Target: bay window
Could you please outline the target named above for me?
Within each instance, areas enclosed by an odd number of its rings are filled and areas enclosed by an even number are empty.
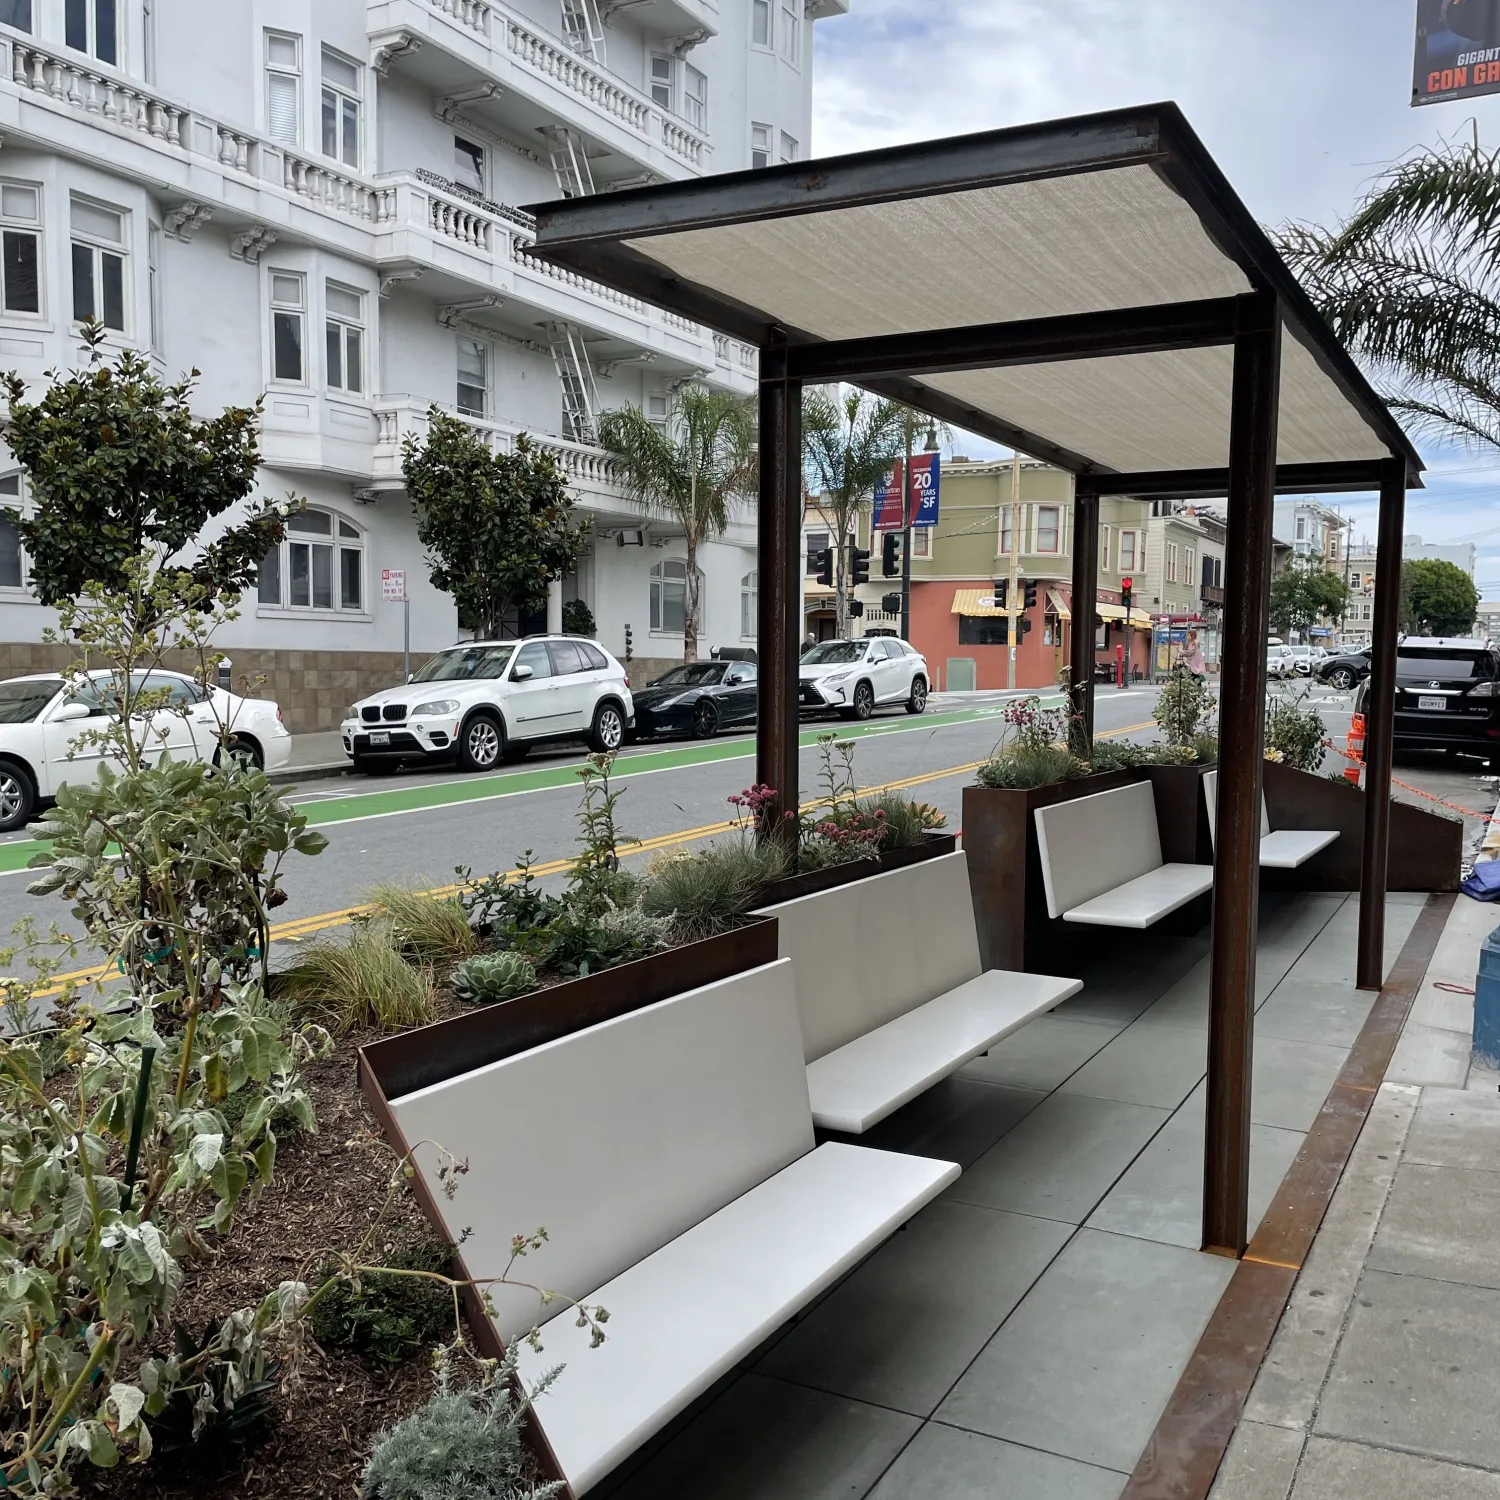
[[[98,320],[108,329],[125,330],[126,217],[121,211],[74,197],[70,204],[73,317],[75,321]]]
[[[330,511],[312,508],[288,518],[286,539],[262,559],[258,575],[257,593],[260,604],[280,608],[360,612],[364,611],[364,543],[362,533],[348,521]]]
[[[5,182],[0,185],[0,305],[4,312],[39,314],[41,310],[39,267],[41,232],[40,187]]]
[[[329,389],[359,394],[363,392],[363,294],[330,281],[325,284],[325,317],[327,384]]]

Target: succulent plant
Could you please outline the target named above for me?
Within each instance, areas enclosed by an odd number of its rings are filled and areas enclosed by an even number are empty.
[[[536,968],[524,957],[514,951],[475,955],[457,966],[452,975],[451,985],[457,1000],[470,1005],[488,1005],[507,1001],[533,989],[536,983]]]

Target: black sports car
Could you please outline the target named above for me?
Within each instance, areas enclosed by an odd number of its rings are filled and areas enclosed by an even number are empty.
[[[1369,650],[1341,654],[1325,659],[1314,666],[1314,674],[1323,681],[1342,691],[1347,691],[1355,687],[1370,675],[1371,661]]]
[[[755,723],[757,712],[756,664],[744,661],[711,661],[690,663],[675,667],[634,694],[636,733],[641,736],[677,732],[707,738],[730,726]]]

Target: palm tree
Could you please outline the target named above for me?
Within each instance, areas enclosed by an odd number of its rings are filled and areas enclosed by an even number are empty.
[[[686,546],[686,589],[683,640],[685,662],[697,660],[700,596],[696,559],[700,545],[725,531],[731,500],[756,494],[758,471],[755,450],[757,423],[755,398],[699,386],[687,386],[680,391],[663,424],[651,421],[637,406],[607,411],[599,420],[599,442],[615,462],[617,475],[630,498],[644,508],[664,513],[682,527]]]
[[[1288,225],[1278,235],[1280,248],[1343,343],[1368,362],[1391,407],[1417,428],[1472,444],[1500,447],[1500,153],[1481,150],[1477,135],[1472,143],[1423,151],[1385,171],[1346,222],[1331,231],[1305,224]]]
[[[902,451],[904,431],[902,413],[907,409],[895,402],[852,388],[840,394],[837,389],[819,388],[805,393],[802,418],[805,466],[822,495],[818,505],[831,520],[835,545],[835,591],[836,633],[842,640],[847,629],[847,539],[856,517],[872,500],[875,486],[889,475],[895,456]]]

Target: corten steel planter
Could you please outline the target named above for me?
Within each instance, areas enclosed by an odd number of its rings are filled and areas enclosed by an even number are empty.
[[[1300,771],[1271,761],[1264,766],[1264,793],[1270,825],[1273,829],[1336,829],[1341,837],[1297,870],[1263,870],[1262,883],[1267,890],[1359,891],[1366,791],[1320,774]],[[1462,822],[1400,801],[1392,801],[1387,886],[1392,891],[1450,892],[1458,890],[1464,835]]]
[[[1049,919],[1033,813],[1036,809],[1145,781],[1145,769],[1126,769],[1030,789],[995,789],[972,785],[963,787],[962,827],[982,963],[987,969],[1039,970],[1049,945]]]
[[[855,861],[811,872],[786,876],[766,884],[756,902],[756,909],[761,909],[953,853],[958,845],[956,834],[928,833],[919,845],[886,851],[871,859]]]
[[[578,1031],[778,959],[776,920],[760,917],[739,928],[702,941],[665,950],[624,965],[579,978],[369,1044],[359,1051],[360,1082],[373,1107],[372,1086],[388,1101]]]

